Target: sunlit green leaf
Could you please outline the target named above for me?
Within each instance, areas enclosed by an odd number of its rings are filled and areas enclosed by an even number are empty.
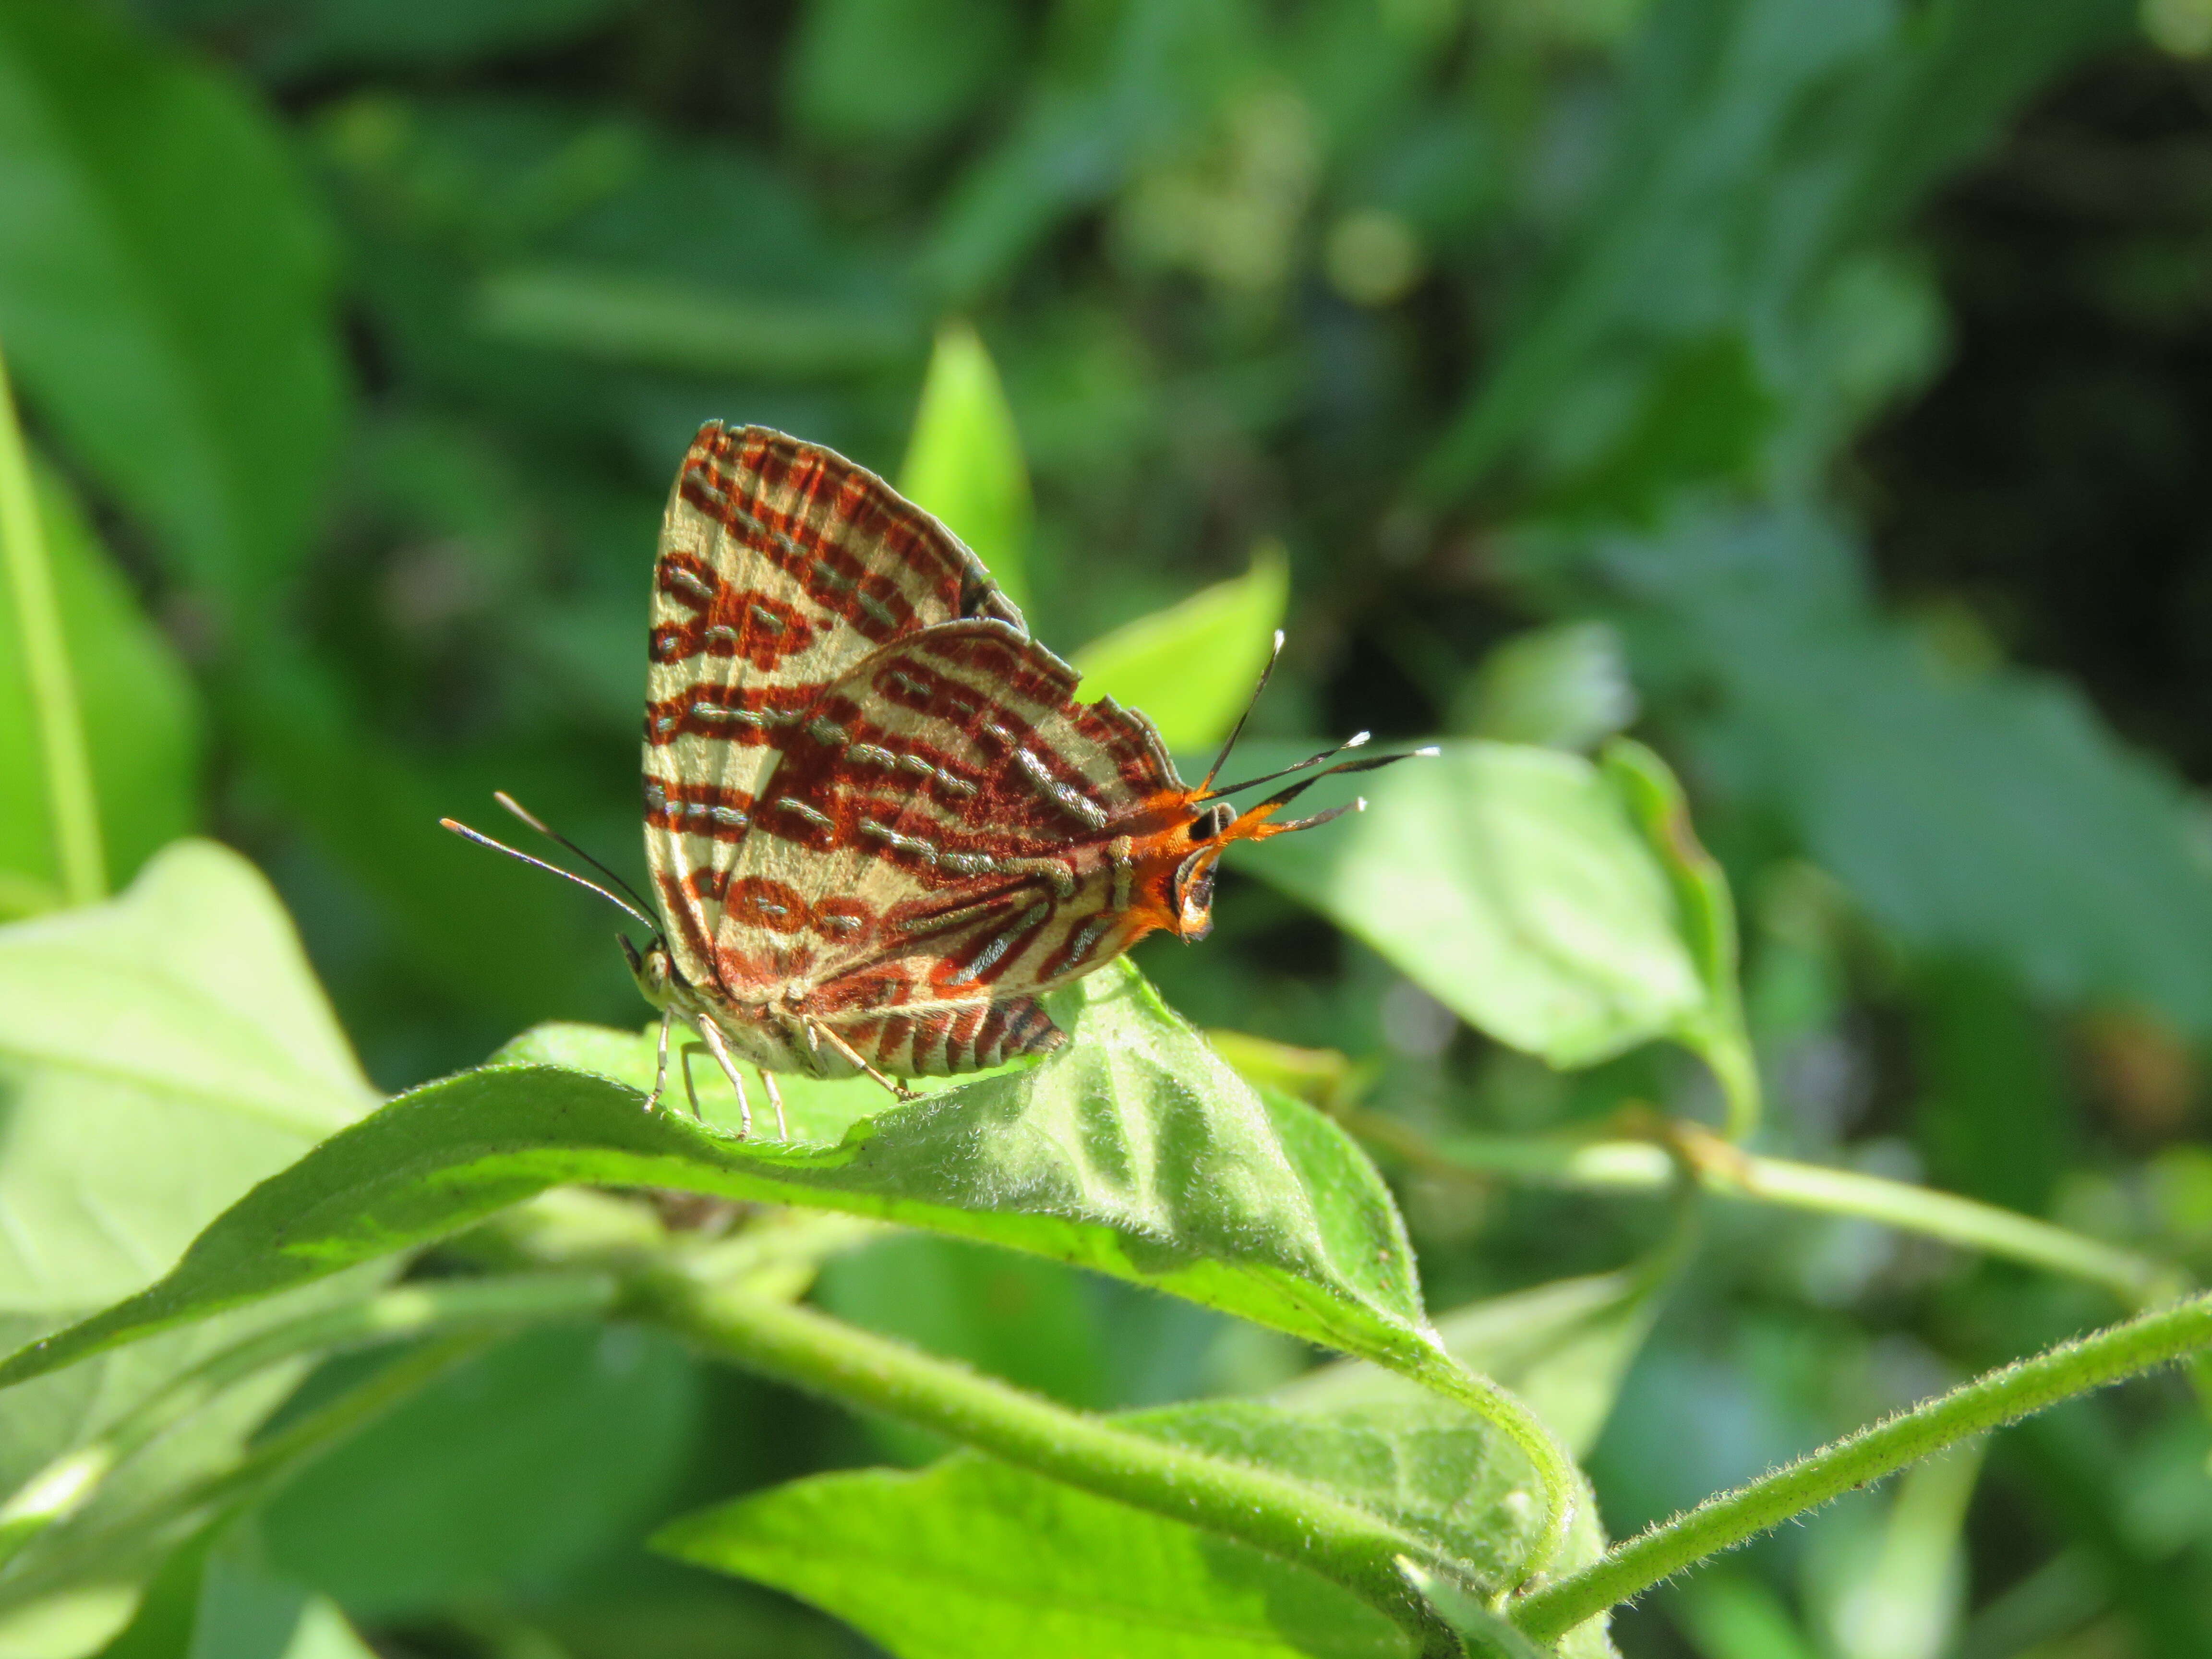
[[[1596,1443],[1623,1379],[1656,1316],[1652,1282],[1635,1273],[1615,1273],[1560,1280],[1468,1304],[1439,1316],[1436,1326],[1448,1349],[1461,1363],[1511,1389],[1532,1408],[1571,1452],[1583,1455]],[[1342,1360],[1310,1373],[1279,1391],[1276,1397],[1304,1408],[1316,1409],[1416,1398],[1413,1383],[1364,1361]]]
[[[341,374],[322,234],[268,114],[209,69],[150,45],[100,8],[18,5],[0,9],[0,330],[27,404],[108,489],[159,532],[180,574],[210,606],[258,619],[282,594],[301,555],[337,437]]]
[[[898,482],[901,493],[937,516],[976,553],[1017,606],[1028,603],[1031,501],[1020,440],[996,369],[979,335],[966,323],[952,322],[939,330]]]
[[[256,871],[214,843],[183,842],[158,855],[130,891],[106,904],[0,927],[0,1066],[11,1094],[9,1142],[0,1160],[0,1202],[9,1220],[0,1243],[0,1307],[58,1311],[94,1306],[156,1277],[208,1220],[252,1184],[374,1103],[281,908]]]
[[[251,866],[214,844],[185,842],[156,856],[129,892],[107,903],[0,928],[0,1105],[9,1129],[0,1158],[0,1323],[16,1343],[153,1281],[224,1206],[374,1103],[275,898]],[[192,1516],[159,1514],[180,1490],[235,1462],[253,1429],[296,1381],[305,1362],[276,1365],[222,1394],[108,1476],[88,1503],[15,1557],[0,1590],[0,1626],[74,1618],[106,1588],[129,1589]],[[78,1447],[198,1360],[245,1336],[259,1322],[305,1310],[296,1295],[220,1317],[0,1396],[0,1492],[11,1492],[52,1459]],[[351,1292],[340,1279],[308,1290],[311,1299]]]
[[[1631,738],[1614,738],[1600,755],[1602,776],[1616,789],[1673,893],[1679,931],[1695,965],[1705,992],[1703,1005],[1678,1026],[1675,1034],[1711,1066],[1726,1098],[1728,1129],[1734,1139],[1747,1137],[1759,1122],[1761,1084],[1744,1016],[1740,981],[1740,946],[1734,897],[1723,867],[1697,839],[1683,786],[1656,753]]]
[[[1035,1252],[1157,1287],[1422,1375],[1443,1363],[1424,1322],[1402,1227],[1377,1175],[1341,1130],[1306,1107],[1259,1097],[1124,964],[1114,965],[1058,996],[1055,1012],[1079,1033],[1068,1049],[1032,1069],[945,1091],[854,1123],[838,1144],[737,1142],[670,1111],[643,1112],[635,1089],[582,1073],[539,1066],[492,1066],[416,1090],[266,1182],[204,1233],[173,1274],[152,1289],[0,1365],[0,1383],[37,1375],[106,1347],[447,1234],[548,1186],[580,1180],[680,1189],[846,1210]]]
[[[1528,631],[1503,641],[1491,650],[1465,688],[1453,727],[1474,737],[1583,751],[1632,723],[1638,703],[1617,631],[1602,622],[1576,621]]]
[[[670,1554],[775,1586],[844,1619],[900,1659],[1019,1659],[1039,1654],[1079,1654],[1092,1659],[1405,1659],[1412,1647],[1397,1628],[1346,1590],[1256,1550],[974,1455],[959,1455],[915,1474],[876,1470],[815,1476],[670,1525],[655,1541]]]
[[[55,595],[84,727],[111,882],[125,883],[156,848],[191,830],[197,814],[199,708],[197,695],[173,647],[143,615],[125,582],[58,477],[43,472],[39,478],[41,514]],[[58,893],[42,750],[27,687],[17,672],[0,672],[0,919],[43,907],[9,901],[9,891]],[[0,661],[22,662],[10,586],[0,583]]]
[[[1402,1653],[1404,1638],[1375,1613],[1306,1571],[1179,1523],[1090,1496],[973,1454],[959,1454],[915,1475],[877,1472],[818,1476],[672,1522],[655,1543],[683,1558],[763,1580],[838,1613],[907,1659],[957,1653]],[[1494,1588],[1520,1580],[1540,1509],[1525,1460],[1494,1431],[1460,1408],[1432,1400],[1370,1407],[1299,1410],[1253,1401],[1223,1401],[1115,1415],[1115,1425],[1288,1476],[1400,1528],[1470,1583]],[[1600,1626],[1572,1638],[1565,1651],[1577,1659],[1610,1654]],[[1586,1523],[1562,1565],[1593,1559],[1602,1541]]]
[[[1079,695],[1087,701],[1108,696],[1148,715],[1172,750],[1199,748],[1222,741],[1249,701],[1285,616],[1289,599],[1288,562],[1279,545],[1262,544],[1246,574],[1208,587],[1175,605],[1138,619],[1089,643],[1072,659],[1083,677]]]
[[[1613,792],[1589,761],[1553,750],[1465,742],[1359,780],[1369,810],[1325,829],[1280,838],[1254,850],[1242,866],[1305,899],[1479,1029],[1560,1066],[1585,1065],[1676,1029],[1705,1005],[1706,993],[1683,938],[1670,885]]]

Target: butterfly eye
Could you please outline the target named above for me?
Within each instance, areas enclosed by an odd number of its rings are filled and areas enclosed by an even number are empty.
[[[1236,815],[1234,808],[1225,802],[1214,805],[1195,817],[1187,829],[1188,838],[1194,842],[1205,842],[1218,838],[1235,822]]]

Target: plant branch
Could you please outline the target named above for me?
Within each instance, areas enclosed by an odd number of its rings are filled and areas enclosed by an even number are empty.
[[[1595,1565],[1525,1596],[1513,1610],[1514,1621],[1532,1638],[1545,1644],[1709,1556],[1730,1549],[1796,1516],[1934,1454],[2074,1396],[2175,1361],[2212,1344],[2212,1297],[2199,1297],[2079,1339],[1993,1371],[1925,1404],[1848,1437],[1739,1488],[1714,1497],[1618,1546]]]
[[[1068,1485],[1234,1539],[1314,1571],[1378,1607],[1438,1653],[1455,1650],[1436,1644],[1443,1632],[1398,1571],[1400,1556],[1438,1566],[1433,1552],[1413,1536],[1304,1483],[1131,1431],[799,1306],[726,1285],[710,1286],[679,1272],[662,1271],[635,1280],[635,1310],[708,1351],[799,1387],[927,1429]]]
[[[2187,1279],[2169,1264],[2001,1207],[1917,1185],[1838,1168],[1750,1154],[1697,1126],[1670,1121],[1662,1127],[1665,1141],[1621,1139],[1599,1141],[1501,1136],[1462,1136],[1438,1144],[1387,1115],[1357,1109],[1345,1117],[1352,1132],[1426,1171],[1468,1180],[1499,1176],[1535,1183],[1595,1190],[1658,1191],[1674,1184],[1685,1163],[1703,1188],[1719,1195],[1871,1221],[2103,1285],[2132,1307],[2152,1305],[2184,1292]]]
[[[106,896],[106,877],[101,832],[82,725],[52,580],[52,566],[32,475],[3,362],[0,359],[0,561],[6,568],[23,667],[43,760],[51,830],[64,898],[71,904],[92,904]]]

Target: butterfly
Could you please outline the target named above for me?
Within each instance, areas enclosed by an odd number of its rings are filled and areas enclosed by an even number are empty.
[[[642,766],[643,827],[653,902],[502,793],[501,805],[609,878],[625,896],[453,822],[444,827],[599,892],[651,930],[647,945],[621,941],[640,991],[662,1013],[653,1106],[665,1092],[672,1026],[692,1030],[737,1091],[743,1136],[752,1121],[742,1070],[754,1069],[787,1138],[775,1073],[871,1077],[904,1099],[903,1078],[960,1074],[1060,1048],[1067,1038],[1043,1009],[1042,994],[1097,969],[1155,930],[1194,941],[1209,932],[1216,864],[1226,847],[1320,824],[1364,802],[1285,822],[1278,812],[1320,777],[1394,763],[1403,753],[1330,763],[1368,734],[1275,773],[1215,789],[1243,719],[1197,787],[1186,786],[1150,720],[1109,698],[1078,702],[1076,672],[1036,641],[979,559],[937,520],[836,452],[766,428],[708,423],[691,442],[665,508],[653,582]],[[1224,797],[1295,774],[1308,775],[1241,811]]]

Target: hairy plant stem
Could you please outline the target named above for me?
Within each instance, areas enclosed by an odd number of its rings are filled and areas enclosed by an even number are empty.
[[[0,562],[5,565],[25,677],[41,751],[51,830],[64,900],[73,905],[95,902],[106,895],[105,857],[90,766],[33,482],[5,368],[0,358]]]
[[[2198,1297],[2067,1343],[1987,1374],[1930,1401],[1857,1432],[1733,1491],[1717,1495],[1616,1547],[1597,1563],[1525,1596],[1510,1611],[1515,1623],[1532,1638],[1545,1644],[1705,1558],[1734,1547],[1787,1520],[1917,1461],[2071,1397],[2182,1358],[2212,1344],[2212,1297]]]
[[[2187,1278],[2170,1264],[2001,1207],[1912,1184],[1842,1169],[1750,1154],[1695,1125],[1672,1122],[1654,1126],[1657,1139],[1581,1141],[1534,1137],[1460,1136],[1439,1144],[1385,1114],[1355,1109],[1344,1118],[1353,1133],[1427,1172],[1474,1181],[1504,1177],[1534,1183],[1596,1190],[1659,1191],[1673,1186],[1686,1166],[1703,1189],[1725,1197],[1869,1220],[2105,1286],[2131,1308],[2154,1305],[2186,1291]]]
[[[799,1306],[669,1270],[643,1273],[633,1281],[633,1310],[714,1353],[836,1401],[881,1413],[1080,1489],[1242,1541],[1308,1568],[1353,1592],[1420,1638],[1425,1653],[1455,1654],[1455,1646],[1400,1572],[1399,1558],[1441,1567],[1420,1540],[1303,1483],[1131,1431]]]

